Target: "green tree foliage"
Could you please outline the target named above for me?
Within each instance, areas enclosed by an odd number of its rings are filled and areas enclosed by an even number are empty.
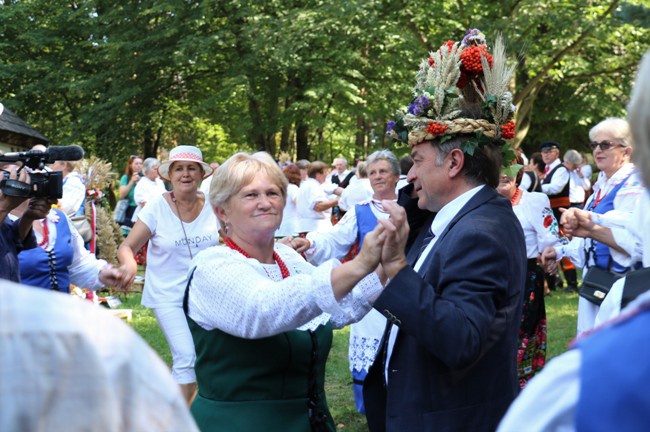
[[[283,151],[294,157],[329,160],[338,155],[361,158],[377,148],[390,147],[401,156],[409,150],[392,144],[385,136],[385,125],[396,109],[409,103],[415,72],[421,59],[448,39],[460,40],[467,28],[481,28],[491,40],[498,31],[505,35],[512,61],[519,63],[513,88],[519,110],[517,141],[530,153],[540,140],[552,138],[583,151],[588,128],[606,116],[622,116],[638,61],[650,45],[648,6],[643,0],[614,0],[505,0],[497,2],[434,1],[430,2],[287,0],[126,0],[114,3],[103,0],[6,0],[0,2],[0,100],[46,134],[54,144],[81,144],[90,152],[121,165],[128,154],[138,152],[149,156],[182,143],[196,143],[210,159],[222,160],[237,150],[266,150],[276,156]]]

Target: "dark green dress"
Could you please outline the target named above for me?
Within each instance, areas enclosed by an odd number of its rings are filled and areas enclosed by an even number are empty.
[[[325,364],[332,342],[332,324],[321,325],[314,332],[295,330],[260,339],[245,339],[233,336],[217,329],[209,331],[203,329],[188,317],[188,322],[194,341],[197,355],[195,367],[199,391],[190,409],[201,431],[217,431],[234,432],[243,431],[288,432],[335,431],[335,426],[328,409],[324,389]],[[313,415],[310,423],[310,411]]]

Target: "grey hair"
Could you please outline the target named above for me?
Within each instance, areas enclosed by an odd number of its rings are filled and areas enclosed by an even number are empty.
[[[436,146],[438,150],[436,157],[435,166],[442,166],[446,158],[452,150],[457,149],[461,149],[462,142],[460,138],[454,138],[449,140],[442,144]]]
[[[366,162],[367,166],[369,166],[374,163],[381,160],[385,160],[390,163],[391,171],[395,176],[399,177],[401,171],[398,160],[394,154],[388,150],[378,150],[373,153],[367,158]]]
[[[143,161],[143,172],[146,174],[156,167],[160,165],[160,163],[158,159],[151,157],[147,158]]]
[[[361,178],[366,178],[368,177],[367,168],[367,162],[361,162],[357,163],[356,172],[358,177]]]
[[[644,56],[641,62],[636,78],[636,82],[632,94],[630,102],[627,108],[630,127],[635,141],[635,150],[632,156],[634,163],[638,166],[644,181],[646,188],[650,188],[650,50]]]
[[[590,129],[589,134],[589,138],[592,142],[598,133],[607,133],[613,136],[621,145],[628,146],[632,146],[632,138],[629,123],[625,120],[620,118],[610,117],[603,120]]]
[[[302,160],[299,160],[295,163],[298,168],[301,169],[308,169],[310,164],[310,162],[309,161],[305,159],[300,159]]]
[[[576,165],[580,165],[583,161],[582,155],[577,151],[573,149],[569,149],[565,154],[563,158],[564,162],[567,162]]]

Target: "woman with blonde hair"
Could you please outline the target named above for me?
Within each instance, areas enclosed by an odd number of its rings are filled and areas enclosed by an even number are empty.
[[[631,259],[633,251],[624,249],[620,245],[608,246],[599,235],[600,231],[593,229],[600,226],[612,229],[626,227],[643,191],[640,177],[630,158],[633,152],[632,139],[628,121],[618,118],[607,118],[596,125],[589,131],[590,145],[597,166],[601,171],[594,186],[594,192],[587,200],[584,209],[572,208],[566,210],[562,216],[561,225],[575,226],[574,220],[583,220],[589,223],[581,223],[581,230],[569,232],[574,236],[569,245],[558,247],[547,247],[542,254],[542,260],[547,266],[547,270],[553,270],[555,261],[568,256],[574,264],[583,268],[583,282],[591,268],[596,268],[595,272],[603,271],[622,276],[626,274],[634,263]],[[593,328],[602,298],[598,301],[585,295],[582,288],[579,300],[577,332],[580,334]]]
[[[186,311],[196,350],[196,370],[199,393],[192,406],[192,412],[201,431],[231,430],[300,431],[335,431],[335,426],[328,409],[324,391],[325,364],[332,341],[332,330],[361,319],[372,308],[371,303],[383,288],[375,272],[381,251],[380,228],[368,234],[359,256],[344,264],[331,260],[317,267],[310,265],[289,246],[274,241],[274,235],[281,222],[286,199],[287,180],[273,159],[267,153],[237,153],[218,168],[213,177],[210,200],[223,229],[225,245],[211,248],[200,254],[193,263],[186,299]]]

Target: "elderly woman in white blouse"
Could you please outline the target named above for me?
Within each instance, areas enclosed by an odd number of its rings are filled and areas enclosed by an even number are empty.
[[[543,250],[542,259],[548,266],[567,255],[576,266],[583,267],[583,279],[589,268],[596,267],[622,276],[626,274],[634,263],[631,257],[635,252],[626,249],[620,245],[610,246],[600,236],[603,231],[594,228],[598,226],[614,229],[618,227],[623,228],[627,226],[643,192],[641,179],[637,170],[630,160],[633,150],[629,124],[626,120],[615,118],[606,118],[589,131],[590,144],[596,164],[600,172],[596,181],[593,194],[588,198],[584,209],[570,208],[563,213],[561,222],[574,237],[568,245],[554,248],[550,247]],[[577,333],[580,334],[593,328],[600,306],[581,296],[579,300]],[[578,230],[571,229],[580,226]]]
[[[134,224],[137,220],[137,215],[146,204],[154,198],[166,192],[165,186],[159,175],[158,170],[160,163],[158,159],[150,157],[145,159],[143,163],[143,169],[144,175],[136,184],[133,198],[137,205],[137,207],[133,215],[132,220]]]
[[[286,198],[287,180],[271,157],[265,153],[237,153],[217,169],[212,181],[210,201],[221,223],[225,244],[202,252],[194,261],[186,298],[187,314],[196,349],[196,370],[199,393],[192,406],[192,411],[201,430],[252,430],[281,431],[336,430],[324,395],[324,376],[325,364],[332,340],[332,329],[361,319],[371,308],[371,301],[380,294],[382,286],[376,273],[381,247],[381,227],[368,234],[359,255],[343,265],[334,259],[314,268],[289,246],[274,242],[274,234],[281,222]]]
[[[549,198],[546,194],[538,192],[529,192],[518,187],[523,176],[523,170],[519,170],[515,178],[502,175],[497,190],[502,195],[511,201],[514,212],[522,227],[525,237],[528,262],[526,284],[524,288],[524,293],[521,323],[518,338],[518,355],[517,360],[520,388],[524,388],[527,383],[544,367],[546,360],[546,315],[544,297],[544,272],[537,259],[545,247],[561,246],[558,224],[551,209]],[[523,159],[518,155],[515,161],[523,167]]]

